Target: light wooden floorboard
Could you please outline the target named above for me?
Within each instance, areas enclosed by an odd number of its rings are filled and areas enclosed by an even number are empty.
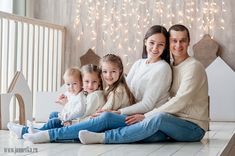
[[[156,156],[154,155],[168,156],[216,156],[221,154],[227,145],[229,141],[235,132],[235,122],[211,122],[210,127],[211,131],[207,132],[205,136],[201,142],[194,142],[162,143],[140,144],[135,144],[97,145],[83,145],[79,143],[58,143],[36,144],[32,144],[26,141],[20,139],[16,139],[13,134],[8,131],[0,130],[0,156],[11,155],[50,156],[74,156],[72,155],[81,156],[123,156],[121,155],[130,156]],[[35,150],[37,151],[35,153],[31,152],[23,152],[15,151],[20,149]],[[14,150],[12,151],[5,151],[7,150]]]

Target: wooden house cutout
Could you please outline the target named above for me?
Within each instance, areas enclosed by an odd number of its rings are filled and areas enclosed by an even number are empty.
[[[235,112],[234,114],[235,107],[234,102],[235,98],[234,94],[235,88],[235,74],[232,68],[230,68],[228,64],[220,57],[218,57],[207,67],[206,72],[208,77],[208,81],[210,100],[210,117],[212,121],[230,121],[234,122],[235,120]]]
[[[96,54],[95,54],[93,50],[89,49],[85,54],[80,57],[81,65],[82,66],[88,64],[93,64],[99,66],[100,56],[99,56]]]
[[[10,116],[9,112],[12,113],[9,108],[10,106],[11,99],[15,96],[18,101],[19,105],[19,122],[20,124],[24,124],[26,123],[26,119],[28,120],[32,120],[32,104],[33,102],[32,97],[32,93],[22,73],[17,71],[13,79],[7,92],[8,93],[2,94],[0,94],[0,107],[1,105],[0,114],[0,129],[7,129],[6,125],[10,120]]]
[[[219,45],[215,40],[211,39],[210,35],[209,34],[205,34],[202,39],[194,45],[193,46],[194,57],[198,60],[203,64],[205,68],[207,67],[217,58],[219,50]]]

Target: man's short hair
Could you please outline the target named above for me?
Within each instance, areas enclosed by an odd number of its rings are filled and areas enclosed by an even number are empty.
[[[171,37],[170,31],[171,33],[171,30],[178,31],[186,31],[189,42],[190,42],[190,34],[188,28],[185,26],[180,24],[176,24],[172,26],[171,26],[168,31]]]

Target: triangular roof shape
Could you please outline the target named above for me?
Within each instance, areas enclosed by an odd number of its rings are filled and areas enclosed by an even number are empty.
[[[194,57],[198,60],[203,64],[205,68],[207,67],[217,58],[219,50],[219,45],[216,41],[211,38],[209,34],[205,34],[202,39],[195,44],[193,46]]]
[[[85,54],[80,57],[81,65],[82,66],[88,64],[93,64],[98,66],[99,65],[100,57],[101,56],[99,56],[91,49],[89,49]]]

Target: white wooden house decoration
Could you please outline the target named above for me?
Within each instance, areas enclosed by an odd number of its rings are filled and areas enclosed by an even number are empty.
[[[235,74],[233,70],[219,57],[217,57],[206,69],[207,74],[208,78],[209,87],[210,105],[210,117],[212,121],[235,121]]]
[[[26,118],[27,120],[31,120],[33,119],[32,115],[33,105],[32,97],[32,93],[22,73],[18,71],[17,71],[13,79],[7,92],[7,93],[0,94],[0,104],[1,108],[0,115],[0,129],[7,129],[6,125],[10,120],[10,114],[12,114],[15,112],[10,112],[10,105],[11,99],[15,96],[18,101],[19,105],[19,123],[21,124],[25,124],[26,122]]]

